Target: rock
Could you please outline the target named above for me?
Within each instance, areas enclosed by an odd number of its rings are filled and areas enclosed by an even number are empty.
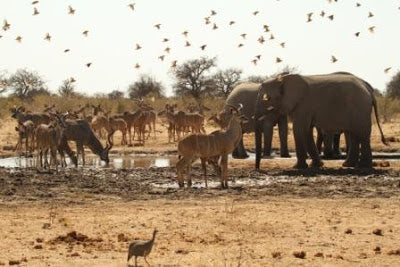
[[[34,247],[34,249],[43,249],[43,248],[42,244],[36,244]]]
[[[383,236],[383,231],[380,229],[375,229],[373,232],[373,234],[380,236]]]
[[[306,256],[306,252],[302,251],[295,251],[294,253],[293,251],[293,256],[297,258],[304,259]]]

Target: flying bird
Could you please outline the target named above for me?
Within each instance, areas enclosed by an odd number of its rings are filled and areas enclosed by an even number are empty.
[[[230,20],[229,25],[231,25],[235,24],[235,21],[231,21]]]
[[[136,69],[139,69],[140,68],[140,64],[138,63],[136,63],[135,66]]]
[[[186,29],[183,33],[182,31],[182,36],[183,34],[186,38],[188,35],[188,31]]]
[[[132,3],[128,4],[128,6],[133,12],[135,9],[135,3]]]
[[[369,12],[368,17],[369,18],[373,17],[375,15],[371,12]]]
[[[70,49],[66,49],[65,48],[64,53],[66,53],[70,51]]]
[[[85,30],[81,33],[86,37],[87,37],[89,32],[88,30]]]
[[[260,12],[256,10],[256,11],[253,12],[254,17],[255,16]]]
[[[153,26],[159,30],[161,28],[161,24],[156,24]]]
[[[322,10],[320,14],[321,17],[324,17],[326,13],[324,13],[326,12]]]
[[[312,20],[312,18],[313,12],[309,13],[307,15],[307,22],[311,22]]]
[[[142,48],[139,44],[136,44],[136,46],[135,50],[138,50]]]
[[[72,14],[71,15],[75,14],[75,9],[73,9],[73,8],[70,4],[68,7],[68,14]]]
[[[257,59],[253,59],[251,62],[255,65],[257,65]]]
[[[240,48],[244,46],[245,45],[241,43],[237,46]]]
[[[34,10],[32,15],[38,15],[39,13],[38,9],[35,7],[34,6]]]
[[[4,20],[2,29],[5,31],[9,30],[11,25],[7,20]]]
[[[246,33],[242,33],[240,36],[244,39],[246,39],[246,35],[248,35]]]
[[[177,65],[177,60],[175,60],[171,62],[171,68],[175,68]]]
[[[51,35],[48,33],[47,32],[44,38],[44,40],[49,41],[50,43],[51,39]]]
[[[162,42],[168,42],[170,40],[167,38],[163,38]]]
[[[32,5],[34,5],[38,3],[40,2],[38,1],[34,1],[33,0]]]
[[[200,46],[201,50],[205,50],[205,49],[207,45],[203,44],[205,45]]]
[[[331,58],[331,62],[334,63],[338,61],[338,59],[334,56],[332,54]]]
[[[374,33],[375,27],[376,26],[372,26],[367,29],[372,33]]]
[[[265,32],[269,32],[270,30],[268,25],[263,25],[264,30]]]
[[[281,42],[283,43],[280,43],[280,46],[283,48],[285,48],[285,42]]]
[[[171,48],[169,47],[167,47],[163,50],[167,53],[170,53]]]
[[[260,60],[261,56],[262,55],[256,55],[255,58],[258,58],[256,59]]]
[[[165,55],[162,55],[158,57],[161,61],[164,61]]]
[[[387,67],[389,68],[385,68],[384,72],[387,73],[390,71],[392,67]]]
[[[190,42],[186,41],[185,46],[187,47],[191,46]]]
[[[211,10],[211,16],[213,16],[217,14],[217,12],[213,10]]]
[[[272,40],[276,39],[275,38],[273,34],[271,34],[269,39]]]
[[[213,25],[213,30],[219,29],[218,28],[218,27],[215,22]]]
[[[262,36],[261,36],[256,40],[261,44],[263,44],[265,41],[264,37]]]
[[[22,37],[21,36],[17,36],[15,40],[20,43],[22,42]]]
[[[205,24],[210,24],[211,23],[210,18],[211,17],[205,17],[204,20],[205,20]]]
[[[362,5],[360,3],[356,3],[356,7],[360,7]]]
[[[86,63],[86,67],[88,67],[88,68],[93,64],[90,62],[88,63]]]
[[[281,63],[282,61],[282,59],[278,57],[276,57],[276,63]]]
[[[360,33],[361,32],[356,32],[354,35],[357,37],[359,37]]]
[[[330,15],[330,16],[327,17],[332,21],[334,19],[334,15]]]
[[[76,82],[76,79],[73,77],[71,77],[70,80],[71,83]]]

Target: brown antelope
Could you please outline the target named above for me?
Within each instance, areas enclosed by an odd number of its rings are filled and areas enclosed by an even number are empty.
[[[209,121],[213,121],[221,128],[225,128],[223,127],[223,123],[222,120],[216,115],[218,114],[214,114],[206,121],[211,122]]]
[[[138,139],[144,147],[146,136],[145,136],[147,121],[147,116],[146,111],[143,111],[139,109],[137,112],[138,112],[138,116],[136,121],[134,122],[133,127],[134,125],[134,129],[133,140],[137,131],[138,137]]]
[[[132,127],[134,126],[135,122],[139,117],[141,113],[139,109],[138,111],[134,112],[134,113],[127,111],[120,115],[113,116],[116,118],[121,118],[125,121],[127,125],[127,129],[129,138],[129,144],[131,147],[132,143]]]
[[[34,149],[35,136],[34,133],[35,127],[34,123],[30,120],[28,120],[24,122],[18,122],[18,126],[15,127],[15,129],[18,133],[18,141],[15,147],[14,151],[21,149],[23,141],[24,138],[25,140],[25,155],[28,155],[28,151],[32,152]]]
[[[156,114],[153,107],[145,103],[143,99],[139,99],[141,100],[135,100],[139,108],[139,109],[143,111],[145,115],[145,123],[148,127],[149,129],[148,138],[153,129],[154,137],[156,137]]]
[[[70,150],[67,141],[75,141],[77,149],[77,157],[79,156],[79,152],[82,156],[82,161],[84,166],[85,164],[84,145],[89,147],[90,150],[95,154],[100,156],[100,159],[104,161],[108,164],[109,160],[108,154],[110,149],[112,148],[113,144],[108,136],[108,145],[104,148],[92,130],[88,122],[85,120],[80,119],[76,120],[67,119],[65,122],[66,126],[62,140],[59,149],[66,151],[70,156]]]
[[[181,157],[176,165],[178,183],[180,187],[184,187],[184,177],[183,177],[185,169],[188,168],[188,186],[191,186],[190,166],[196,159],[201,158],[207,159],[218,156],[221,157],[220,163],[221,171],[220,176],[222,188],[228,188],[227,172],[228,155],[232,152],[242,138],[241,119],[245,118],[238,114],[242,106],[238,109],[232,106],[230,112],[232,113],[232,117],[226,130],[217,131],[212,134],[192,134],[182,139],[178,144],[178,155]]]
[[[102,138],[102,128],[107,129],[108,122],[108,118],[107,117],[109,112],[103,112],[105,111],[101,108],[100,104],[96,105],[98,106],[92,105],[93,109],[93,117],[91,121],[91,126],[94,132],[97,132],[100,138]],[[100,112],[102,113],[104,114],[100,114]]]
[[[121,118],[110,117],[108,121],[107,130],[108,134],[113,142],[113,136],[116,131],[120,131],[122,134],[121,145],[126,145],[128,144],[126,136],[127,132],[127,124],[125,120]]]
[[[24,109],[21,105],[20,107],[14,107],[10,109],[13,118],[17,119],[17,121],[22,123],[28,120],[32,121],[33,122],[35,126],[37,126],[41,124],[46,124],[50,123],[51,119],[50,120],[50,115],[45,113],[29,113],[25,112],[25,107]]]

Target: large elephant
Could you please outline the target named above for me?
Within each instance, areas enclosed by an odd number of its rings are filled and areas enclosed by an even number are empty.
[[[254,122],[254,107],[257,100],[258,90],[261,84],[255,83],[242,83],[234,88],[227,98],[224,109],[220,112],[221,126],[225,128],[228,124],[230,119],[229,106],[237,106],[241,103],[243,106],[242,113],[250,120],[242,126],[243,133],[249,133],[254,132],[255,123]],[[271,152],[271,145],[274,125],[278,124],[280,140],[280,153],[281,157],[289,157],[287,142],[288,125],[287,124],[287,116],[276,112],[271,114],[271,121],[266,121],[260,126],[264,134],[264,156],[270,156]],[[247,158],[248,156],[243,144],[243,138],[240,142],[232,154],[234,158]]]
[[[381,134],[381,139],[385,144],[385,139],[379,121],[377,110],[377,106],[372,87],[365,81],[349,73],[340,72],[331,74],[304,76],[296,74],[282,75],[276,78],[272,78],[262,83],[258,93],[255,116],[256,122],[256,133],[258,128],[262,127],[259,118],[263,116],[262,111],[266,109],[289,115],[293,121],[293,130],[296,148],[297,163],[294,168],[308,168],[306,161],[307,153],[312,158],[312,167],[319,167],[323,165],[313,138],[313,126],[322,129],[327,133],[337,133],[344,131],[348,136],[350,143],[349,152],[343,166],[372,168],[372,156],[370,144],[371,126],[371,112],[374,107],[376,120]],[[261,136],[256,134],[256,168],[260,167],[261,151]],[[361,147],[361,156],[359,156]]]
[[[341,157],[340,146],[340,139],[341,133],[337,133],[333,134],[331,133],[326,133],[321,129],[317,128],[317,139],[316,143],[317,149],[320,154],[323,153],[325,159],[332,159],[339,158]],[[347,142],[347,138],[346,141],[346,147],[348,147]]]

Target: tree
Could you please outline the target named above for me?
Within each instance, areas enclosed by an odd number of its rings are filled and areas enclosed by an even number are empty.
[[[146,96],[151,93],[155,96],[159,96],[158,97],[162,95],[164,91],[164,87],[161,82],[158,81],[154,78],[148,75],[140,75],[139,80],[128,86],[128,94],[131,99],[140,98],[142,98]]]
[[[215,89],[215,83],[213,79],[209,74],[211,69],[216,66],[216,58],[207,58],[203,57],[199,59],[189,60],[178,66],[173,70],[173,75],[175,76],[176,82],[174,85],[175,93],[178,95],[191,95],[199,104],[201,101],[201,97],[207,93]]]
[[[242,70],[233,68],[230,68],[223,71],[221,70],[216,73],[213,77],[218,95],[221,95],[227,97],[230,93],[234,87],[239,81],[241,76]]]
[[[70,79],[65,79],[67,80],[64,80],[58,89],[58,94],[62,97],[73,97],[78,95],[78,94],[75,90],[75,86],[74,81]]]
[[[264,76],[258,75],[250,75],[252,76],[248,76],[246,79],[247,82],[257,83],[261,83],[268,79],[269,77],[268,75]]]
[[[8,80],[5,75],[4,73],[0,73],[0,94],[4,93],[8,88]]]
[[[31,71],[24,69],[19,69],[13,74],[9,77],[8,82],[8,87],[13,90],[13,94],[22,99],[27,99],[32,97],[38,94],[49,94],[45,82],[42,78],[37,72]]]
[[[114,90],[108,94],[108,98],[112,100],[115,100],[120,99],[124,97],[124,93],[122,91],[116,90]]]
[[[386,97],[395,98],[400,98],[400,71],[396,74],[395,74],[387,85],[386,90]]]

